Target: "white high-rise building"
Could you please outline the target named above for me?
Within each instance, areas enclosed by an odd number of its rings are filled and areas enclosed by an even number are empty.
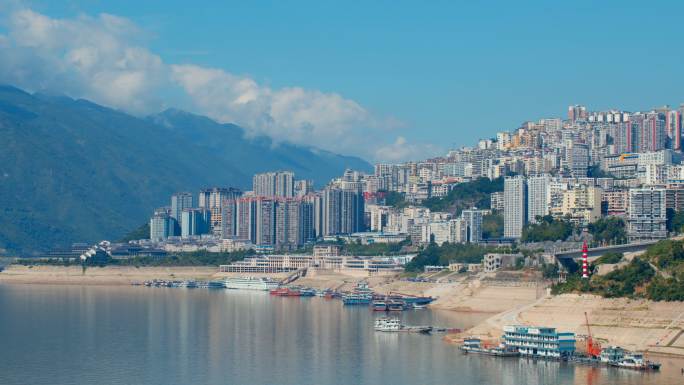
[[[270,172],[258,174],[255,174],[253,178],[253,190],[256,196],[273,197],[284,197],[288,198],[294,196],[294,173],[290,171],[279,171],[277,172]]]
[[[456,218],[458,219],[453,219],[448,222],[450,223],[451,241],[453,243],[464,243],[467,241],[468,233],[468,227],[466,221],[462,218]]]
[[[537,222],[536,217],[542,217],[549,214],[549,212],[551,201],[551,190],[550,186],[551,182],[551,178],[548,174],[539,176],[529,177],[527,181],[527,194],[528,198],[527,209],[528,213],[527,217],[527,221],[532,223]]]
[[[170,215],[175,219],[182,225],[182,215],[183,210],[195,207],[194,204],[193,194],[189,192],[179,192],[181,193],[176,193],[171,196],[171,211]]]
[[[497,149],[500,150],[505,150],[510,145],[511,139],[510,133],[506,132],[498,132],[497,135]]]
[[[527,185],[524,176],[514,176],[512,177],[506,177],[504,183],[504,237],[509,238],[520,238],[522,235],[522,231],[527,219]]]
[[[162,241],[170,236],[174,236],[174,230],[176,222],[175,219],[170,216],[170,209],[166,207],[162,208],[156,209],[154,215],[150,219],[150,239],[153,241]]]
[[[209,210],[201,208],[185,208],[181,214],[181,234],[182,238],[187,238],[204,234],[209,233],[210,218],[210,214]]]
[[[228,188],[215,187],[211,188],[200,190],[198,202],[199,208],[204,208],[209,210],[211,214],[211,220],[210,227],[213,234],[217,236],[222,236],[224,232],[224,227],[223,222],[224,218],[223,205],[228,201],[236,199],[242,195],[242,191],[236,188]]]
[[[471,209],[462,211],[462,217],[467,229],[466,233],[466,237],[463,241],[477,243],[482,239],[482,231],[483,211],[475,209]]]
[[[565,159],[567,166],[573,177],[586,177],[589,165],[589,150],[587,145],[585,144],[567,141],[566,146],[566,155]]]
[[[629,190],[628,236],[631,241],[635,241],[647,239],[662,239],[667,237],[666,219],[666,189],[650,187],[651,188],[634,188]]]

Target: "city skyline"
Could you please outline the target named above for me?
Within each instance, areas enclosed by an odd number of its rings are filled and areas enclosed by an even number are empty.
[[[158,208],[150,221],[150,240],[163,243],[168,238],[172,249],[179,241],[186,247],[223,247],[229,250],[252,248],[261,251],[291,251],[324,240],[331,240],[341,236],[363,242],[409,239],[412,245],[455,243],[492,243],[534,242],[533,227],[559,224],[566,229],[555,235],[562,240],[571,236],[572,228],[588,229],[606,218],[616,217],[626,230],[619,240],[666,239],[673,214],[684,210],[684,170],[681,141],[684,122],[684,106],[673,108],[665,106],[649,111],[630,112],[622,110],[594,111],[582,105],[569,105],[566,117],[526,122],[514,130],[497,132],[496,137],[481,139],[474,145],[450,150],[446,155],[402,163],[375,163],[373,173],[348,169],[340,176],[314,191],[311,181],[297,180],[293,172],[280,170],[255,174],[252,179],[252,190],[244,192],[233,188],[235,194],[202,199],[203,192],[230,190],[216,187],[200,191],[199,206],[206,211],[201,217],[211,219],[195,232],[180,231],[188,225],[176,224],[180,193],[172,195],[170,208]],[[486,183],[489,196],[454,207],[452,192],[470,183]],[[500,217],[499,236],[484,236],[483,224],[486,217],[495,222]],[[220,240],[227,245],[215,246]]]
[[[226,4],[210,14],[201,8],[172,13],[177,3],[149,4],[72,2],[68,8],[38,1],[29,3],[15,2],[1,6],[4,15],[0,28],[0,51],[16,60],[0,65],[0,81],[32,90],[68,94],[140,114],[155,112],[167,107],[177,107],[244,126],[249,132],[363,157],[372,162],[414,160],[466,144],[529,120],[563,116],[566,105],[580,103],[601,110],[619,107],[629,111],[646,110],[665,104],[677,106],[682,100],[676,66],[681,60],[679,51],[671,49],[677,35],[675,16],[681,4],[666,2],[656,16],[645,16],[629,4],[540,5],[536,7],[505,7],[508,12],[492,12],[479,5],[440,4],[417,9],[401,2],[390,9],[376,5],[352,6],[347,9],[325,6],[280,6],[276,4]],[[625,62],[615,55],[638,47],[642,53]],[[344,27],[354,14],[369,22],[356,23],[356,31]],[[652,66],[657,62],[659,69],[639,78],[632,75]],[[349,54],[355,49],[366,56],[361,65]],[[647,34],[631,32],[628,26],[636,21]],[[240,15],[260,15],[247,24]],[[29,68],[32,76],[21,76],[21,68]],[[409,20],[416,28],[400,30]],[[201,23],[207,29],[186,28]],[[379,46],[386,55],[373,55]],[[468,19],[463,14],[483,16]],[[271,41],[274,32],[282,38]],[[330,17],[330,9],[340,16]],[[222,15],[220,22],[211,14]],[[293,24],[282,23],[290,17]]]
[[[0,385],[105,384],[449,384],[675,384],[684,378],[684,105],[680,20],[684,3],[672,1],[475,2],[455,1],[329,2],[317,0],[282,1],[78,0],[0,0],[0,309]]]

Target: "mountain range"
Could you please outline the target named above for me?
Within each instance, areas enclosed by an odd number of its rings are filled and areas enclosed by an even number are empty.
[[[372,165],[359,158],[341,155],[315,148],[284,143],[274,143],[269,137],[247,137],[243,128],[232,124],[220,124],[206,117],[172,109],[148,117],[138,117],[85,100],[37,93],[31,94],[10,86],[0,86],[0,252],[27,254],[80,241],[91,242],[118,237],[147,221],[154,208],[169,204],[169,195],[177,191],[198,191],[201,187],[228,186],[250,189],[253,173],[274,170],[292,170],[298,179],[312,179],[318,187],[348,168],[369,171]]]

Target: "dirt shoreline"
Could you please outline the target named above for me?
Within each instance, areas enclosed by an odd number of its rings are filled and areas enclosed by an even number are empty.
[[[577,349],[582,350],[584,343],[584,338],[588,333],[584,312],[588,315],[592,336],[605,346],[614,345],[633,350],[676,357],[684,357],[684,302],[659,302],[621,298],[606,298],[590,295],[566,294],[557,296],[547,296],[530,304],[499,313],[463,333],[447,336],[447,340],[457,344],[466,336],[477,336],[494,342],[498,341],[504,326],[513,324],[530,326],[539,325],[554,327],[562,331],[574,332],[578,337]]]
[[[193,279],[203,280],[212,278],[216,273],[216,268],[208,267],[138,267],[120,266],[88,267],[84,273],[80,266],[35,266],[31,267],[18,265],[10,265],[0,272],[0,283],[33,284],[116,285],[129,285],[147,280],[156,279],[178,280]]]

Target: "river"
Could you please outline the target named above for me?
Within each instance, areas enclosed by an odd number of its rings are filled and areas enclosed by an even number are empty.
[[[684,379],[680,372],[681,360],[662,359],[662,373],[642,373],[610,368],[590,368],[563,363],[462,355],[455,346],[443,342],[440,335],[394,334],[373,332],[373,318],[380,316],[365,307],[343,307],[340,301],[317,298],[281,298],[258,292],[196,289],[99,286],[69,286],[0,284],[0,385],[102,384],[371,384],[527,384],[682,384]],[[484,315],[413,309],[400,315],[405,324],[466,327],[482,320]]]

